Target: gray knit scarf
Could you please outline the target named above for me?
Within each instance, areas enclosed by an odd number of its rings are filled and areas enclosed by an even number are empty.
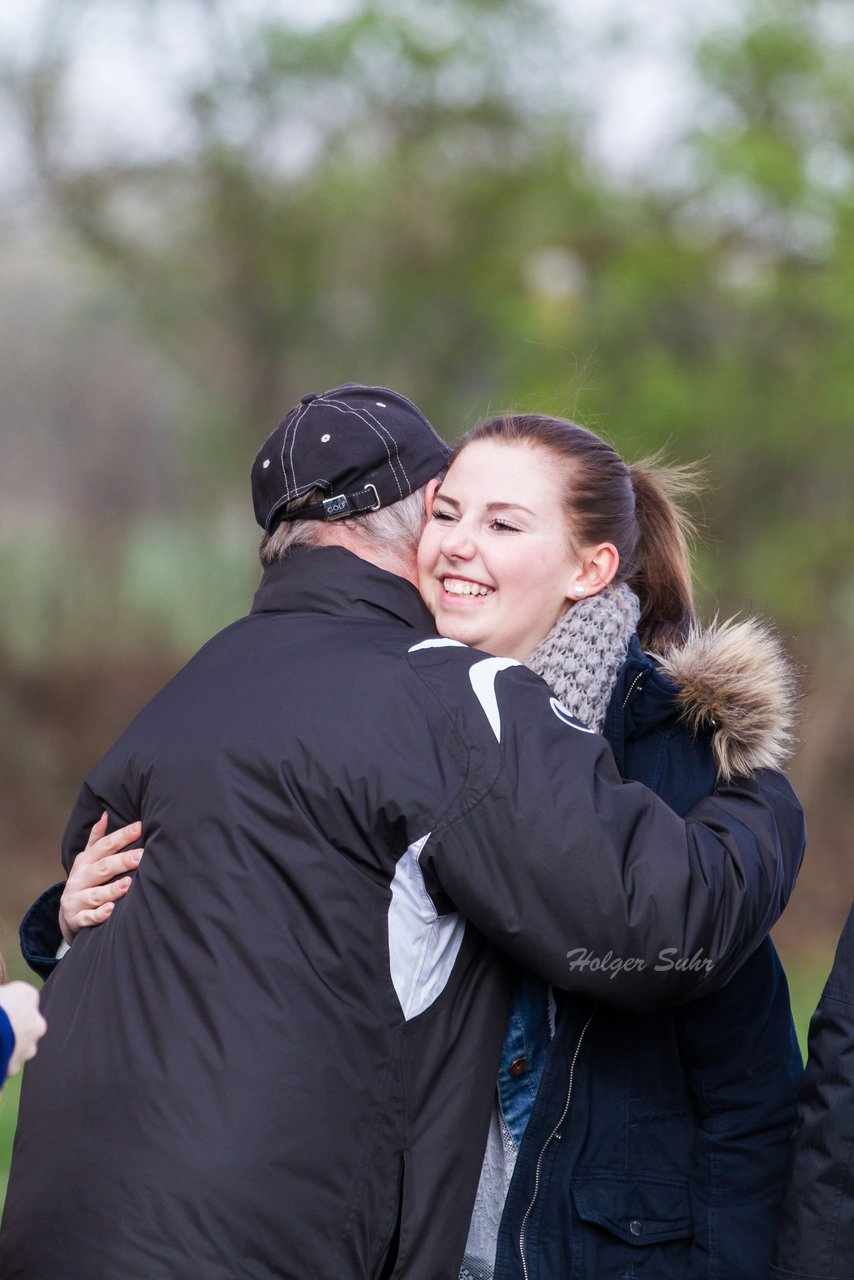
[[[640,614],[639,600],[626,584],[608,586],[599,593],[572,604],[526,661],[526,665],[546,680],[561,701],[574,716],[590,727],[601,732],[618,670],[626,658],[629,641],[637,626]]]

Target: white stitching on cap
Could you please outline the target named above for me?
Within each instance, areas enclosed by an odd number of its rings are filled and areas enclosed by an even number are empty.
[[[399,392],[391,392],[389,388],[379,388],[376,387],[368,389],[378,393],[389,393],[396,396],[400,400],[407,404],[413,410],[417,416],[424,418],[421,410],[410,400],[406,396]]]
[[[289,490],[286,499],[289,502],[294,500],[316,487],[325,487],[330,490],[332,489],[331,482],[324,478],[320,478],[307,484],[300,486],[295,490]]]
[[[281,454],[281,462],[283,474],[287,485],[286,497],[290,500],[299,495],[293,463],[293,451],[296,434],[296,429],[301,419],[310,406],[311,402],[297,410],[296,415],[291,426],[286,428],[283,438]],[[292,483],[288,481],[288,473],[284,455],[289,432],[292,432],[291,447],[289,453],[289,458],[291,465],[291,471]]]
[[[327,401],[330,406],[335,408],[339,411],[345,411],[354,415],[378,434],[386,449],[389,465],[396,482],[401,498],[405,496],[398,476],[395,471],[395,460],[391,454],[387,437],[390,438],[396,454],[398,453],[396,441],[390,431],[373,415],[366,412],[362,413],[343,402],[333,401]],[[406,484],[411,488],[407,474],[398,454],[397,462],[403,474]]]
[[[399,467],[408,489],[412,491],[412,485],[399,453],[398,443],[390,429],[376,416],[367,411],[362,414],[344,401],[328,399],[322,396],[298,408],[291,424],[285,429],[280,459],[284,478],[287,486],[285,497],[286,501],[292,501],[316,486],[324,485],[333,488],[328,480],[316,480],[304,485],[297,484],[293,458],[296,442],[297,430],[307,412],[313,405],[321,402],[335,408],[340,412],[351,413],[376,433],[385,446],[388,460],[401,498],[405,496],[395,466]],[[400,395],[400,399],[420,415],[420,411],[407,397]],[[290,466],[290,480],[285,457],[289,434],[291,438],[288,459]],[[378,407],[387,407],[384,403],[377,401]],[[394,449],[394,458],[389,447],[389,441]]]
[[[343,402],[329,400],[325,402],[339,411],[351,413],[362,421],[378,434],[386,449],[389,464],[396,482],[401,499],[405,496],[398,476],[395,471],[395,461],[392,457],[386,437],[390,438],[395,450],[397,464],[402,472],[407,486],[411,493],[412,487],[404,466],[399,457],[397,443],[389,429],[383,425],[375,415],[362,413]],[[374,421],[368,421],[369,417]]]
[[[391,439],[394,448],[395,458],[397,464],[402,472],[408,488],[412,490],[412,486],[403,463],[399,455],[399,449],[397,441],[390,429],[376,416],[365,410],[369,417],[375,422],[377,427],[388,435]],[[392,469],[395,463],[391,463]]]

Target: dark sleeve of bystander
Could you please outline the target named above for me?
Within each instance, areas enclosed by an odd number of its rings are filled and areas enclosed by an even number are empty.
[[[853,906],[838,945],[832,969],[810,1025],[807,1066],[799,1099],[797,1122],[790,1152],[785,1193],[770,1274],[776,1280],[850,1280],[854,1255],[854,910]]]

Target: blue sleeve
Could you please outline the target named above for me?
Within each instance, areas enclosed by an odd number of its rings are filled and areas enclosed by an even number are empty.
[[[9,1064],[15,1045],[15,1036],[9,1018],[1,1004],[0,1006],[0,1088],[5,1081]]]

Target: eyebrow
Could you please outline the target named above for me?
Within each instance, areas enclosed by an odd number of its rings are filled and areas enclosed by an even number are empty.
[[[527,514],[533,517],[535,513],[523,505],[518,503],[499,502],[494,501],[486,504],[486,510],[489,512],[506,511],[516,510]],[[441,490],[436,491],[435,500],[442,500],[458,510],[460,509],[460,502],[449,495],[444,494]]]

